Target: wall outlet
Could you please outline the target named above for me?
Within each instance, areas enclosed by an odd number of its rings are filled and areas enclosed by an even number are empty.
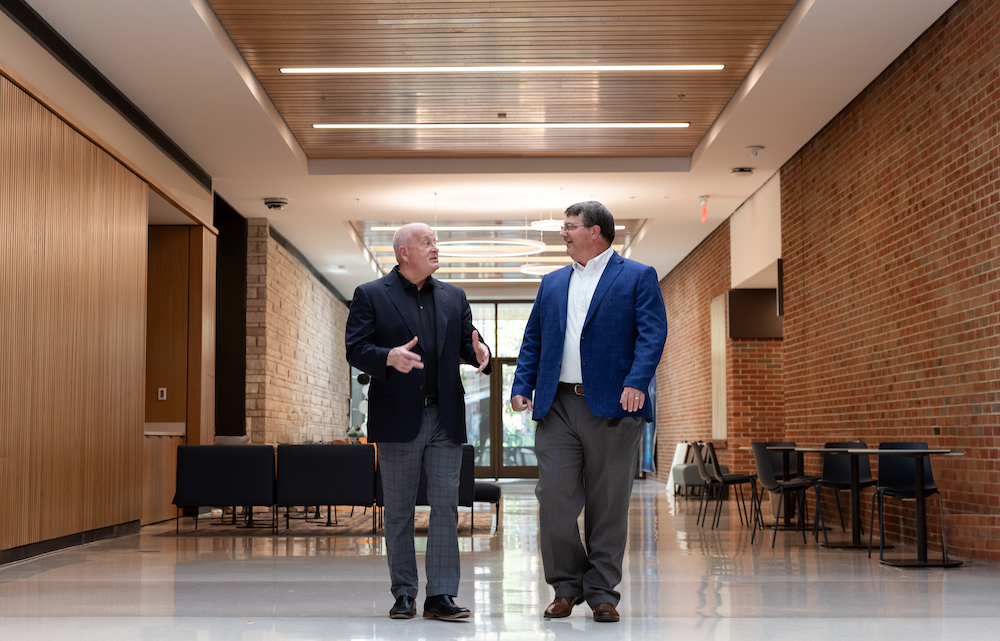
[[[167,397],[167,388],[163,387],[157,389],[157,400],[161,401],[165,401]]]

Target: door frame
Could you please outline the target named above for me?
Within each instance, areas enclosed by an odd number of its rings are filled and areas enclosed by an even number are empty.
[[[491,359],[492,370],[490,384],[490,466],[476,466],[474,475],[478,478],[538,478],[538,466],[503,466],[503,425],[502,416],[503,406],[510,400],[503,397],[503,381],[502,374],[504,366],[511,367],[516,366],[516,357],[495,357]]]

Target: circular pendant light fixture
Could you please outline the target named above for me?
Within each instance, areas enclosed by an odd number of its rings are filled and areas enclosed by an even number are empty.
[[[538,231],[559,232],[563,224],[563,221],[555,220],[550,218],[541,220],[533,221],[529,224],[531,228]]]
[[[525,239],[481,238],[473,238],[469,239],[449,239],[437,241],[440,256],[455,257],[499,256],[501,257],[524,256],[541,253],[546,250],[546,244],[540,241]]]
[[[522,266],[519,271],[524,274],[537,275],[545,275],[566,266],[559,264],[550,264],[530,263]]]

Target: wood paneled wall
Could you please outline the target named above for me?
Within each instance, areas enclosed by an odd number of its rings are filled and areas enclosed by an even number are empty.
[[[148,247],[149,256],[147,317],[145,417],[146,423],[184,423],[187,419],[188,391],[188,324],[189,308],[190,234],[188,226],[150,226],[149,230]],[[158,388],[167,388],[167,399],[160,401],[157,397]]]
[[[176,517],[178,512],[171,502],[176,489],[176,454],[178,445],[185,443],[182,436],[146,436],[143,441],[143,492],[141,518],[142,525],[163,521]]]
[[[215,340],[217,241],[216,235],[204,227],[190,227],[190,263],[188,369],[188,391],[187,444],[213,444],[215,437]]]
[[[145,331],[147,186],[143,181],[4,77],[0,81],[0,374],[0,550],[140,519]]]

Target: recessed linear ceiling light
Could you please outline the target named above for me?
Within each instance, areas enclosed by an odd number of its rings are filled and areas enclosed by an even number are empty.
[[[597,72],[612,71],[641,72],[664,71],[704,71],[723,70],[726,66],[719,64],[700,64],[698,65],[541,65],[475,66],[409,67],[363,67],[341,68],[336,67],[318,68],[280,68],[280,73],[291,74],[379,74],[394,73],[398,74],[417,73],[496,73],[519,72]]]
[[[323,129],[375,129],[398,130],[433,129],[595,129],[618,128],[687,128],[691,124],[687,122],[635,123],[529,123],[506,122],[502,123],[360,123],[338,124],[314,124],[312,128]]]
[[[431,226],[432,231],[446,231],[450,232],[457,231],[538,231],[538,226],[533,222],[530,226],[516,225],[507,226],[501,225],[459,226]],[[369,231],[377,231],[394,232],[398,230],[401,226],[372,226]],[[558,231],[562,225],[562,221],[552,221],[557,223],[551,231]],[[625,225],[614,225],[615,230],[625,230]]]

